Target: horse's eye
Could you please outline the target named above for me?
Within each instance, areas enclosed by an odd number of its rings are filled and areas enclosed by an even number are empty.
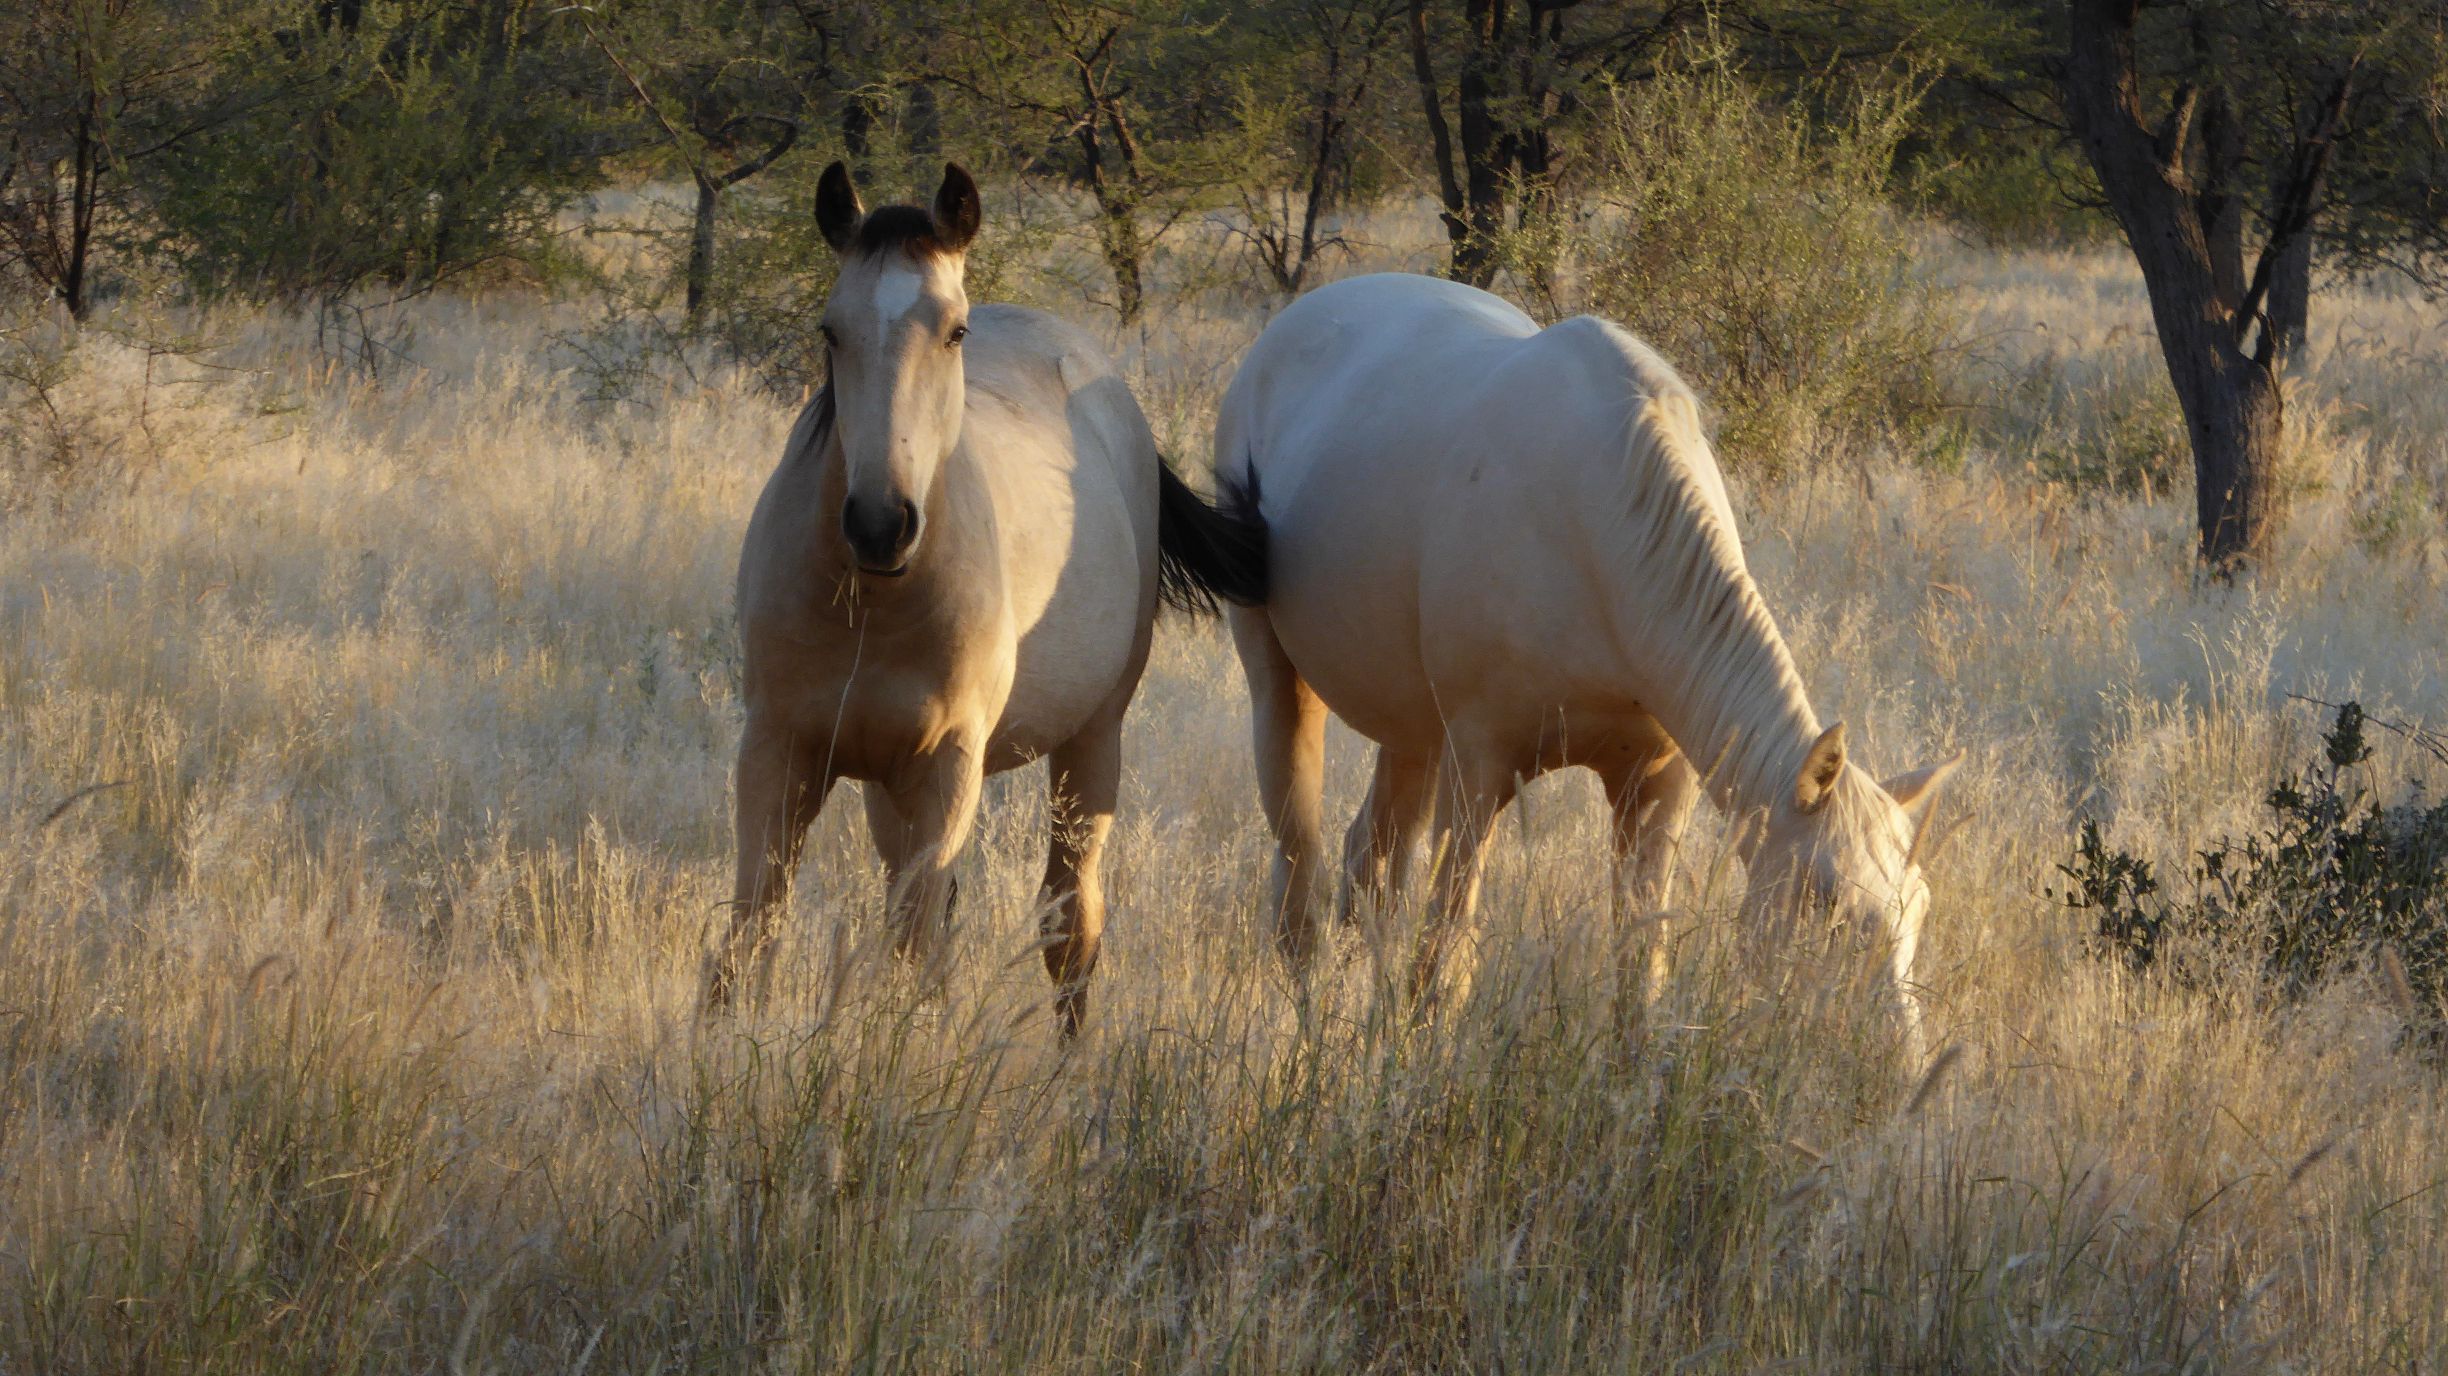
[[[949,333],[947,347],[958,347],[968,334],[968,327],[964,324],[953,326]]]

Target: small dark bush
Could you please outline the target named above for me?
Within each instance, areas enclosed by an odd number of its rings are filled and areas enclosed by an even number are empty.
[[[2359,781],[2372,752],[2365,731],[2372,722],[2357,703],[2337,706],[2320,759],[2303,774],[2283,777],[2265,799],[2270,818],[2259,831],[2222,839],[2199,854],[2190,895],[2180,898],[2164,893],[2148,861],[2106,846],[2094,821],[2084,821],[2071,862],[2058,867],[2069,883],[2058,899],[2071,909],[2094,914],[2093,950],[2140,972],[2157,970],[2183,983],[2200,983],[2206,956],[2245,952],[2279,1000],[2299,999],[2327,976],[2357,966],[2375,967],[2416,1033],[2435,1045],[2448,1041],[2448,801],[2428,802],[2418,787],[2406,801],[2382,805]],[[2448,760],[2448,744],[2417,728],[2404,728],[2416,741]]]
[[[2170,912],[2149,861],[2105,846],[2096,820],[2083,820],[2072,862],[2058,867],[2071,886],[2055,896],[2069,908],[2096,913],[2096,928],[2092,938],[2094,953],[2122,959],[2133,971],[2145,971],[2157,963]]]

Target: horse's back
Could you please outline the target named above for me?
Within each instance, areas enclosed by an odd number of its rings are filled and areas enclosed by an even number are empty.
[[[1016,642],[1011,694],[998,735],[999,752],[1014,757],[1042,752],[1062,742],[1116,692],[1130,689],[1143,662],[1155,604],[1157,456],[1147,422],[1110,359],[1091,336],[1055,316],[1021,307],[993,305],[973,308],[966,359],[968,402],[959,452],[992,500],[1005,594]]]
[[[1076,479],[1086,486],[1109,480],[1120,498],[1142,497],[1155,510],[1155,438],[1113,359],[1096,338],[1069,321],[1026,306],[976,306],[969,313],[969,398],[981,392],[1056,420],[1072,435],[1072,451],[1095,464]]]
[[[1692,395],[1663,360],[1618,327],[1585,317],[1543,329],[1492,295],[1435,278],[1355,278],[1304,297],[1271,325],[1226,399],[1216,459],[1226,481],[1255,479],[1270,535],[1270,619],[1293,662],[1342,717],[1380,741],[1429,730],[1473,698],[1515,703],[1620,688],[1627,678],[1626,612],[1632,601],[1658,592],[1619,558],[1641,506],[1657,501],[1661,467],[1672,497],[1731,529],[1722,484],[1699,436]]]

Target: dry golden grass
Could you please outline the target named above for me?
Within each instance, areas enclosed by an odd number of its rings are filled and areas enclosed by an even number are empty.
[[[2188,496],[2115,496],[2033,477],[2019,442],[2149,380],[2137,284],[2109,257],[1980,254],[1931,246],[1979,326],[1991,437],[1952,474],[1823,455],[1786,486],[1740,493],[1754,559],[1824,712],[1848,720],[1874,768],[1966,747],[1922,970],[1946,1060],[1917,1085],[1811,951],[1777,977],[1742,975],[1713,831],[1700,839],[1703,888],[1665,1005],[1644,1024],[1617,979],[1594,788],[1556,779],[1507,819],[1469,991],[1424,1028],[1385,1015],[1367,941],[1305,1001],[1259,935],[1264,861],[1237,669],[1215,628],[1169,625],[1135,709],[1094,1025],[1068,1056],[1055,1047],[1029,937],[1042,831],[1033,772],[993,786],[965,887],[956,979],[923,1001],[875,950],[880,881],[848,798],[820,821],[769,1003],[740,1021],[696,1022],[693,980],[728,884],[727,765],[737,720],[729,567],[789,414],[736,378],[590,413],[546,337],[587,310],[508,296],[428,302],[379,383],[319,362],[308,326],[224,314],[215,371],[89,338],[57,399],[84,462],[60,470],[21,433],[0,530],[0,1371],[1430,1370],[2441,1371],[2448,1356],[2448,1093],[2353,986],[2285,1015],[2221,1015],[2085,958],[2078,923],[2042,896],[2080,812],[2163,860],[2244,819],[2314,723],[2291,689],[2448,723],[2448,592],[2437,503],[2448,440],[2437,310],[2366,289],[2330,297],[2317,324],[2300,508],[2270,576],[2246,588],[2199,587],[2186,570]],[[1121,344],[1168,444],[1196,456],[1206,412],[1266,307],[1219,291],[1175,301]],[[1366,262],[1426,262],[1434,227],[1412,216]],[[1348,816],[1363,758],[1338,734],[1329,806]]]

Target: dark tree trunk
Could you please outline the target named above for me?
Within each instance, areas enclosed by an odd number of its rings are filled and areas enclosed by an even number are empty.
[[[102,169],[98,125],[99,93],[89,87],[78,115],[70,205],[68,240],[61,255],[60,292],[72,319],[83,321],[89,316],[90,304],[87,280],[89,255]]]
[[[1116,308],[1123,324],[1135,323],[1144,308],[1142,265],[1145,249],[1136,213],[1136,199],[1126,165],[1120,178],[1107,170],[1099,119],[1093,113],[1077,132],[1092,195],[1099,206],[1098,232],[1100,249],[1116,282]],[[1127,142],[1117,128],[1117,142]]]
[[[1320,85],[1315,112],[1315,137],[1310,146],[1310,159],[1301,222],[1297,238],[1284,246],[1269,265],[1279,288],[1289,295],[1298,295],[1317,247],[1317,226],[1325,204],[1343,125],[1339,102],[1342,56],[1339,46],[1328,49],[1325,81]]]
[[[1442,210],[1441,219],[1449,235],[1449,256],[1454,277],[1462,277],[1465,251],[1470,239],[1464,190],[1455,170],[1453,136],[1444,112],[1442,92],[1435,70],[1426,21],[1425,0],[1412,0],[1409,11],[1411,42],[1415,80],[1422,99],[1423,115],[1430,137],[1433,168],[1437,176]]]
[[[2266,310],[2277,357],[2282,367],[2291,361],[2305,341],[2308,328],[2308,309],[2313,261],[2314,237],[2309,232],[2292,237],[2278,252],[2267,297]]]
[[[768,123],[778,130],[773,140],[761,152],[719,175],[705,170],[703,163],[694,163],[697,194],[686,274],[685,312],[691,320],[699,314],[709,295],[716,247],[716,229],[721,196],[727,189],[760,173],[794,147],[799,128],[794,121],[771,115],[747,115],[734,118],[716,130],[708,142],[730,145],[733,137],[752,123]]]
[[[2226,326],[2216,325],[2189,341],[2168,336],[2166,315],[2152,295],[2166,359],[2182,407],[2195,460],[2199,559],[2221,573],[2264,555],[2276,522],[2273,485],[2283,428],[2283,399],[2279,379],[2268,361],[2248,357],[2232,343]]]
[[[1500,125],[1497,109],[1500,69],[1496,45],[1502,36],[1504,13],[1500,0],[1469,0],[1466,11],[1470,34],[1457,87],[1457,107],[1464,182],[1464,236],[1453,246],[1452,277],[1481,288],[1493,279],[1498,241],[1505,227],[1506,179],[1513,141]]]
[[[1144,289],[1142,265],[1146,249],[1130,194],[1092,166],[1091,188],[1100,209],[1098,231],[1100,248],[1116,284],[1116,308],[1122,324],[1136,323],[1144,308]]]
[[[918,81],[911,85],[907,94],[905,114],[907,143],[912,157],[921,168],[929,168],[942,161],[942,123],[939,97],[932,82]]]
[[[871,150],[871,135],[877,120],[871,100],[854,91],[844,100],[840,121],[840,130],[845,151],[852,167],[863,172]]]
[[[2200,171],[2195,175],[2197,213],[2202,223],[2215,287],[2222,300],[2241,301],[2246,291],[2245,224],[2246,201],[2240,184],[2244,173],[2244,132],[2223,92],[2214,89],[2200,99],[2201,148]]]
[[[2247,354],[2240,243],[2233,266],[2223,261],[2232,211],[2200,193],[2203,174],[2213,170],[2222,154],[2208,149],[2209,167],[2187,167],[2197,106],[2190,88],[2155,131],[2144,119],[2135,47],[2138,0],[2070,0],[2071,39],[2063,82],[2066,111],[2142,271],[2166,366],[2185,418],[2195,459],[2199,558],[2223,575],[2264,553],[2274,525],[2272,482],[2282,429],[2283,399],[2268,349]]]
[[[1552,206],[1553,143],[1549,129],[1560,108],[1552,67],[1561,49],[1561,12],[1569,4],[1526,0],[1464,0],[1465,29],[1455,90],[1453,126],[1449,126],[1431,52],[1424,0],[1413,0],[1410,12],[1414,67],[1430,135],[1450,249],[1450,277],[1483,287],[1495,276],[1507,230],[1532,223]]]
[[[717,217],[721,188],[714,180],[701,176],[696,179],[697,194],[686,273],[685,314],[692,321],[700,314],[708,295],[712,275]]]

